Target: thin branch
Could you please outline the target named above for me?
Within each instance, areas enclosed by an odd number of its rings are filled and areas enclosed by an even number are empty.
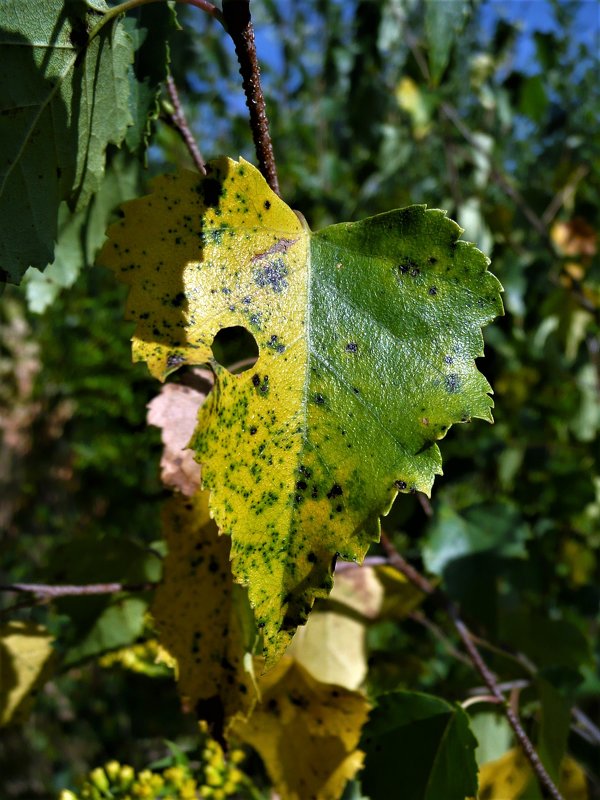
[[[25,600],[20,601],[4,608],[0,609],[0,619],[9,619],[13,616],[15,612],[25,609],[29,609],[38,605],[43,602],[43,598],[34,597],[30,597]]]
[[[498,687],[502,692],[511,691],[515,689],[521,690],[527,688],[531,685],[531,681],[524,679],[518,679],[510,681],[502,682],[498,683]],[[474,696],[486,694],[488,690],[487,687],[473,687],[468,693]]]
[[[409,614],[409,618],[426,628],[444,647],[451,656],[462,663],[471,666],[471,663],[467,656],[458,650],[440,627],[426,617],[426,615],[419,611],[414,611]]]
[[[577,187],[580,182],[589,172],[589,167],[585,165],[580,165],[575,171],[568,182],[555,195],[542,215],[542,222],[546,225],[550,224],[562,206],[569,202],[575,193]]]
[[[463,122],[455,108],[446,102],[442,102],[440,106],[441,111],[453,124],[472,148],[487,158],[493,176],[497,183],[521,210],[532,226],[550,247],[553,254],[555,254],[554,248],[551,242],[546,225],[529,205],[519,191],[510,181],[493,161],[489,153],[481,144],[471,131]]]
[[[543,794],[553,800],[564,800],[541,761],[531,741],[524,730],[516,713],[506,700],[495,676],[483,659],[474,642],[472,634],[462,619],[454,602],[403,559],[389,539],[382,533],[381,542],[391,564],[418,588],[436,600],[446,611],[452,621],[473,666],[480,675],[491,694],[503,708],[504,713],[525,755],[538,779]]]
[[[122,14],[141,6],[157,2],[163,2],[166,0],[126,0],[126,1],[109,9],[92,29],[88,34],[87,45],[91,42],[109,22]],[[174,0],[177,2],[193,6],[203,11],[223,23],[222,11],[208,0]]]
[[[575,729],[584,738],[597,746],[600,746],[600,728],[582,711],[578,708],[574,706],[572,713],[576,721],[580,727]]]
[[[110,583],[79,585],[52,585],[17,583],[0,585],[0,592],[31,593],[40,598],[54,598],[68,596],[98,595],[122,592],[144,592],[152,590],[156,585],[155,583],[125,584],[114,582]]]
[[[417,498],[424,512],[428,517],[432,517],[434,513],[432,505],[427,495],[422,492],[417,492]]]
[[[201,174],[206,175],[205,163],[195,140],[189,127],[180,99],[176,85],[171,75],[169,75],[166,82],[168,93],[174,108],[174,112],[169,115],[172,122],[175,128],[179,133],[187,148],[198,170]]]
[[[462,708],[466,710],[469,707],[480,703],[497,704],[500,702],[495,696],[487,694],[471,696],[460,704]]]
[[[238,59],[250,120],[250,124],[260,170],[272,190],[278,195],[280,194],[275,158],[270,134],[265,102],[260,80],[260,71],[256,51],[255,40],[250,11],[250,0],[223,0],[223,15],[226,28],[233,41]]]
[[[335,572],[336,575],[356,568],[380,566],[388,564],[388,559],[380,556],[366,556],[362,563],[350,562],[345,562],[341,561],[336,563]]]

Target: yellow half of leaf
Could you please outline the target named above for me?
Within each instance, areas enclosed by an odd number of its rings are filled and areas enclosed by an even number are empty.
[[[334,225],[315,233],[307,229],[250,164],[222,158],[208,164],[206,178],[188,172],[156,179],[152,194],[124,205],[124,218],[112,228],[99,259],[131,287],[126,314],[137,323],[133,344],[134,359],[147,361],[152,374],[162,379],[180,365],[210,363],[216,375],[215,387],[200,410],[192,446],[202,464],[202,484],[211,491],[210,509],[222,533],[232,535],[232,568],[236,581],[247,586],[270,664],[284,651],[297,625],[304,623],[316,597],[325,597],[330,589],[333,560],[362,560],[371,542],[379,537],[379,523],[399,491],[430,491],[434,476],[442,471],[437,443],[453,423],[477,417],[491,420],[489,386],[473,361],[484,352],[480,327],[501,311],[498,282],[487,270],[487,258],[470,244],[458,241],[461,229],[440,211],[414,206],[350,224]],[[235,376],[213,361],[211,346],[216,333],[231,326],[243,326],[255,337],[260,355],[253,369]]]
[[[521,750],[515,748],[510,750],[499,759],[486,763],[481,767],[479,775],[479,787],[478,800],[520,800],[530,783],[534,778],[532,770]],[[588,800],[587,782],[583,770],[575,760],[568,756],[562,762],[560,781],[558,788],[565,800]]]
[[[276,666],[261,677],[259,683],[262,699],[246,723],[235,723],[233,733],[256,749],[262,758],[281,800],[338,800],[347,781],[353,777],[362,765],[363,754],[356,749],[362,728],[367,718],[369,704],[362,694],[314,680],[297,662],[285,655]]]
[[[256,695],[252,676],[245,666],[250,634],[246,629],[246,615],[250,613],[245,592],[233,584],[229,560],[230,541],[228,537],[220,537],[216,526],[209,516],[207,492],[200,492],[191,498],[177,497],[168,502],[164,511],[163,526],[168,552],[164,565],[163,579],[155,594],[152,611],[160,643],[176,661],[179,687],[185,706],[213,725],[214,735],[220,737],[229,721],[238,713],[246,714],[254,703]]]
[[[36,690],[46,678],[51,668],[53,658],[52,637],[46,628],[31,622],[13,621],[0,626],[0,726],[19,721],[27,712]]]

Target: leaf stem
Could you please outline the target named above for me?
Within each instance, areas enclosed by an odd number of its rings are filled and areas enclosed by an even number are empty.
[[[250,0],[223,0],[223,16],[226,29],[233,41],[238,59],[250,120],[250,124],[260,169],[271,189],[280,196],[278,177],[272,142],[270,135],[265,102],[260,79],[260,71],[256,51],[254,32],[250,11]]]
[[[205,163],[187,121],[180,99],[176,85],[171,75],[168,75],[166,83],[168,93],[174,108],[174,112],[169,115],[174,127],[180,135],[188,150],[198,170],[202,175],[206,175]]]
[[[124,0],[126,1],[109,9],[92,29],[89,33],[88,38],[88,44],[94,39],[106,24],[116,17],[128,11],[151,3],[160,2],[165,2],[165,0]],[[223,19],[221,10],[207,0],[175,0],[175,2],[181,3],[193,6],[202,10],[222,23]]]
[[[461,618],[457,607],[450,597],[437,588],[424,576],[407,563],[386,535],[382,533],[381,542],[391,564],[413,584],[439,602],[450,617],[473,666],[481,676],[490,693],[502,707],[505,715],[517,739],[539,782],[543,796],[558,800],[564,799],[548,773],[514,710],[506,701],[497,679],[485,662],[475,644],[473,635]]]

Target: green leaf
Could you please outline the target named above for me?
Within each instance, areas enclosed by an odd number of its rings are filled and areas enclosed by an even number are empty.
[[[529,528],[523,521],[517,508],[507,504],[476,505],[459,514],[450,505],[443,503],[436,514],[424,540],[423,555],[427,569],[436,574],[442,574],[449,563],[457,559],[474,554],[492,551],[501,556],[508,558],[525,558],[527,554],[525,542],[531,535]]]
[[[132,643],[141,635],[144,629],[144,619],[148,603],[143,597],[119,594],[110,599],[94,622],[91,628],[77,640],[75,644],[69,648],[64,660],[65,666],[70,666],[97,655],[101,653],[123,647]]]
[[[541,75],[538,75],[524,78],[520,87],[519,108],[520,112],[529,117],[536,123],[541,123],[545,115],[549,102],[545,86],[545,81]]]
[[[65,664],[71,665],[105,652],[132,644],[143,632],[148,600],[148,593],[132,595],[120,593],[113,595],[103,595],[84,597],[65,597],[56,602],[59,613],[69,616],[69,625],[59,638],[58,644],[66,651]],[[72,582],[78,584],[105,582],[117,582],[136,584],[148,581],[155,582],[160,578],[162,563],[155,553],[125,538],[115,542],[88,535],[74,539],[53,552],[49,573],[56,582]]]
[[[333,559],[360,560],[379,535],[379,516],[387,512],[399,491],[430,491],[435,475],[442,471],[437,443],[453,423],[476,417],[490,420],[490,387],[473,362],[484,351],[480,327],[501,311],[498,282],[487,270],[488,259],[472,245],[457,241],[461,230],[440,211],[417,206],[311,233],[247,162],[221,159],[211,163],[207,178],[188,172],[156,179],[153,194],[124,206],[124,219],[112,227],[99,259],[131,286],[127,315],[138,322],[133,345],[134,360],[146,360],[152,373],[161,379],[182,364],[211,364],[216,376],[215,387],[200,410],[193,446],[203,466],[203,485],[211,490],[211,511],[221,531],[232,536],[232,566],[236,580],[247,586],[271,663],[283,651],[297,625],[305,622],[315,597],[329,593]],[[253,369],[235,376],[214,361],[210,345],[220,329],[242,325],[257,341],[260,356]]]
[[[590,644],[580,629],[567,619],[552,619],[534,610],[522,608],[518,610],[505,611],[500,615],[499,637],[501,641],[510,642],[515,651],[522,651],[539,667],[566,667],[577,671],[584,664],[590,661]]]
[[[62,290],[72,286],[83,268],[92,265],[100,245],[104,242],[106,228],[114,212],[119,205],[139,193],[141,165],[137,159],[127,155],[125,151],[117,151],[108,155],[105,177],[98,192],[94,195],[86,208],[73,214],[65,201],[60,204],[58,218],[58,237],[54,253],[54,261],[42,271],[31,266],[25,275],[24,282],[29,309],[37,313],[42,313],[51,305]]]
[[[139,7],[135,11],[136,17],[124,19],[124,25],[134,44],[136,52],[133,69],[129,71],[130,95],[129,103],[133,124],[128,130],[126,136],[126,144],[132,152],[146,146],[150,132],[151,122],[157,118],[159,110],[158,97],[161,85],[167,77],[169,60],[169,34],[178,28],[175,12],[169,3],[163,2]]]
[[[425,26],[429,49],[429,66],[432,80],[434,84],[438,84],[449,62],[451,52],[455,37],[462,30],[468,14],[468,3],[464,0],[425,0]]]
[[[0,215],[3,222],[0,240],[0,263],[11,281],[18,282],[28,266],[42,267],[53,260],[54,243],[57,237],[59,206],[65,200],[72,209],[83,209],[101,185],[104,175],[105,151],[108,144],[120,145],[132,120],[130,105],[130,71],[134,53],[133,42],[120,21],[109,24],[86,46],[87,33],[108,7],[99,0],[84,2],[52,0],[42,3],[30,3],[23,0],[8,0],[3,5],[0,37],[3,55],[0,71],[0,138],[4,144],[0,167]]]
[[[434,696],[408,692],[397,692],[380,697],[378,705],[370,714],[360,745],[366,754],[362,783],[365,793],[373,800],[386,800],[397,795],[400,786],[402,800],[462,800],[477,793],[477,767],[474,754],[477,742],[470,729],[467,714],[458,706],[452,705]]]
[[[562,693],[543,677],[537,677],[535,681],[541,704],[541,721],[537,744],[540,757],[553,780],[557,782],[560,778],[561,766],[565,757],[571,720],[571,711],[569,703]]]
[[[474,712],[470,719],[470,727],[477,740],[478,744],[475,755],[479,767],[485,763],[501,757],[509,748],[513,739],[513,733],[506,718],[502,713],[489,711]]]

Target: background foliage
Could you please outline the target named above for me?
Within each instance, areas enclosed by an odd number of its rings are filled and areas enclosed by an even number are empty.
[[[445,209],[493,261],[493,269],[505,288],[506,316],[485,330],[486,356],[480,367],[495,388],[495,425],[457,426],[441,444],[445,475],[437,480],[431,504],[419,496],[401,496],[383,526],[402,553],[437,577],[485,640],[506,645],[510,653],[485,653],[504,681],[513,681],[521,714],[552,771],[558,773],[565,747],[585,770],[591,796],[599,796],[599,731],[587,722],[600,716],[598,664],[600,501],[597,437],[600,424],[599,264],[597,234],[600,200],[600,101],[597,77],[598,28],[586,2],[455,3],[453,18],[440,17],[437,4],[413,0],[257,2],[253,13],[283,197],[305,215],[312,229],[414,203]],[[130,325],[122,322],[123,292],[105,270],[90,267],[113,204],[130,195],[152,174],[190,161],[177,135],[159,115],[146,170],[128,168],[126,151],[109,151],[109,199],[95,196],[90,226],[60,236],[56,262],[44,275],[29,272],[23,289],[7,288],[2,299],[0,334],[0,423],[3,434],[0,467],[3,582],[153,581],[161,574],[159,507],[166,495],[158,480],[160,432],[146,426],[146,404],[157,391],[143,366],[129,366]],[[9,617],[44,623],[56,637],[60,669],[43,688],[26,723],[1,730],[0,795],[7,798],[51,797],[96,765],[113,758],[140,769],[154,761],[199,752],[194,720],[181,712],[169,671],[153,676],[104,665],[98,656],[144,639],[148,596],[138,595],[74,599],[12,612]],[[171,68],[204,155],[253,156],[233,49],[221,29],[194,9],[177,7],[183,30],[171,32]],[[447,703],[469,697],[478,680],[460,657],[444,614],[427,602],[402,620],[388,616],[367,626],[368,692],[396,689],[429,692]],[[468,705],[480,765],[500,757],[514,745],[502,717],[490,705]],[[259,787],[266,784],[261,765],[253,756],[245,768]],[[16,602],[2,594],[3,609]],[[178,744],[169,752],[165,738]]]

